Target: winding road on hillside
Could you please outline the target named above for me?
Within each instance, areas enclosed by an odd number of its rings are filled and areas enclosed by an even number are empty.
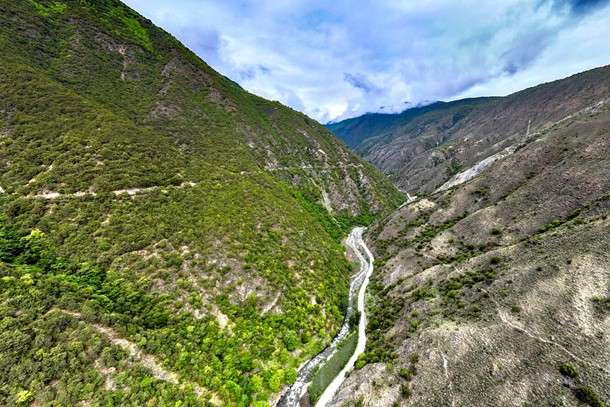
[[[366,341],[366,316],[364,310],[364,296],[373,268],[374,258],[362,238],[365,227],[356,227],[350,234],[346,240],[346,244],[352,249],[360,261],[361,267],[357,275],[352,278],[350,287],[348,307],[342,327],[337,335],[325,349],[302,365],[298,372],[296,381],[286,390],[277,403],[275,407],[295,407],[299,405],[299,401],[306,389],[311,372],[331,356],[336,351],[337,345],[349,334],[349,319],[354,311],[354,302],[357,294],[357,309],[361,312],[358,329],[359,334],[356,349],[345,367],[337,376],[322,395],[316,405],[321,407],[326,405],[330,402],[345,378],[345,373],[352,367],[360,353],[364,352]]]

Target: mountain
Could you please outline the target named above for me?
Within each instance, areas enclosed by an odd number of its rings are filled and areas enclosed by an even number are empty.
[[[268,405],[284,385],[294,380],[296,367],[327,344],[342,321],[351,270],[340,243],[353,224],[366,224],[397,207],[403,197],[386,178],[315,121],[282,105],[251,95],[210,67],[163,30],[116,0],[0,0],[0,271],[1,277],[0,405]]]
[[[469,110],[468,106],[475,105],[479,102],[494,99],[492,98],[478,98],[476,99],[466,99],[454,102],[436,102],[421,106],[410,108],[399,114],[391,113],[368,113],[362,116],[343,120],[339,122],[326,124],[325,127],[335,134],[348,145],[351,149],[358,149],[361,144],[371,138],[375,138],[385,135],[389,136],[420,116],[432,112],[442,112],[441,114],[455,114],[455,112],[449,113],[446,111],[456,108],[456,110],[461,112]]]
[[[529,134],[545,131],[558,122],[581,110],[592,109],[610,96],[610,67],[606,66],[575,75],[568,78],[544,84],[503,97],[467,99],[446,103],[440,102],[420,108],[410,109],[398,115],[371,114],[329,125],[330,129],[366,159],[391,177],[396,185],[415,194],[423,194],[433,192],[457,173],[501,152],[525,138]]]
[[[427,406],[606,405],[610,400],[610,372],[608,368],[610,332],[610,152],[610,67],[604,67],[502,98],[471,100],[433,106],[394,132],[372,140],[366,157],[390,166],[391,156],[396,160],[396,182],[426,195],[404,206],[370,227],[367,238],[376,258],[376,271],[370,285],[368,340],[366,350],[331,405],[387,406],[392,405]],[[454,177],[447,169],[453,160],[462,167]],[[458,122],[451,118],[467,109]]]

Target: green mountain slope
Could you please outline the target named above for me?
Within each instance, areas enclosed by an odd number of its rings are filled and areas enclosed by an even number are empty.
[[[331,131],[352,148],[362,153],[366,152],[366,147],[376,142],[387,142],[386,140],[396,137],[395,133],[401,131],[411,123],[418,120],[420,116],[426,115],[429,122],[435,117],[444,116],[456,117],[453,121],[458,122],[470,112],[476,105],[493,100],[495,98],[477,98],[473,99],[466,99],[453,102],[437,102],[424,106],[407,109],[399,114],[370,113],[362,116],[348,119],[335,123],[326,124],[325,127]]]
[[[584,109],[590,109],[610,97],[610,67],[606,66],[571,76],[571,77],[530,88],[505,97],[466,99],[448,103],[439,102],[422,108],[411,109],[397,115],[370,114],[328,126],[334,133],[348,143],[367,160],[389,175],[395,184],[401,188],[417,195],[433,192],[457,173],[469,168],[519,142],[529,132],[533,134],[549,128],[556,123]]]
[[[350,271],[339,242],[353,223],[366,223],[397,206],[402,197],[383,175],[352,153],[318,123],[282,105],[249,94],[213,70],[165,32],[117,1],[1,1],[0,6],[0,197],[3,227],[2,244],[11,249],[3,261],[2,323],[12,338],[0,351],[0,404],[36,403],[40,405],[87,403],[95,405],[167,405],[175,402],[226,405],[264,405],[294,378],[295,367],[326,344],[340,323],[346,299]],[[32,235],[48,258],[23,255]]]
[[[468,179],[463,177],[455,183],[402,207],[370,228],[368,238],[377,258],[377,274],[372,277],[366,356],[361,358],[363,367],[348,378],[338,397],[340,406],[354,405],[360,399],[365,407],[395,404],[415,406],[467,405],[478,406],[550,405],[603,405],[610,400],[610,371],[607,367],[610,332],[610,239],[608,232],[610,225],[610,108],[607,97],[590,108],[581,110],[539,131],[506,139],[511,151]],[[522,115],[521,105],[530,107],[529,117],[541,117],[549,103],[556,110],[568,111],[586,100],[609,90],[593,88],[590,96],[577,85],[570,92],[553,95],[536,111],[540,89],[527,92],[533,99],[523,98],[514,110],[498,111],[505,123],[511,114]],[[581,79],[604,78],[608,67],[573,77],[565,83],[552,84],[555,90],[577,83],[589,85]],[[477,126],[473,123],[473,134],[483,133],[493,118],[489,116]],[[551,84],[541,88],[550,91]]]

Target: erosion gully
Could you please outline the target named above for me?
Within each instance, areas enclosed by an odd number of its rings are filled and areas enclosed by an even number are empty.
[[[328,406],[338,389],[345,379],[345,374],[354,364],[359,354],[364,352],[366,343],[366,316],[364,310],[364,296],[373,268],[374,257],[362,239],[362,235],[365,230],[364,226],[353,229],[346,240],[346,244],[353,249],[361,264],[360,272],[352,278],[350,286],[348,308],[340,331],[326,348],[303,364],[298,372],[296,380],[290,387],[286,389],[276,404],[276,407],[295,407],[299,405],[299,401],[305,392],[311,372],[329,358],[336,350],[338,344],[349,334],[349,318],[353,314],[355,305],[360,314],[360,318],[358,326],[358,340],[356,348],[345,367],[335,378],[321,396],[316,405],[318,407]]]

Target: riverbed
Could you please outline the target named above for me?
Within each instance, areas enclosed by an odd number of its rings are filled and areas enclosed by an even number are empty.
[[[298,372],[296,381],[285,392],[277,402],[276,407],[295,407],[299,405],[299,401],[306,391],[310,374],[318,366],[327,360],[336,350],[337,346],[349,333],[349,318],[353,313],[355,300],[357,295],[357,310],[361,312],[358,327],[358,340],[356,348],[345,367],[335,378],[321,396],[316,405],[318,407],[328,406],[336,392],[345,379],[345,375],[353,366],[359,354],[364,352],[366,343],[366,320],[364,299],[366,288],[373,270],[373,256],[363,240],[362,235],[366,228],[362,227],[353,228],[345,243],[350,246],[362,265],[357,275],[353,277],[350,286],[348,307],[343,323],[339,332],[332,341],[325,349],[302,365]]]

